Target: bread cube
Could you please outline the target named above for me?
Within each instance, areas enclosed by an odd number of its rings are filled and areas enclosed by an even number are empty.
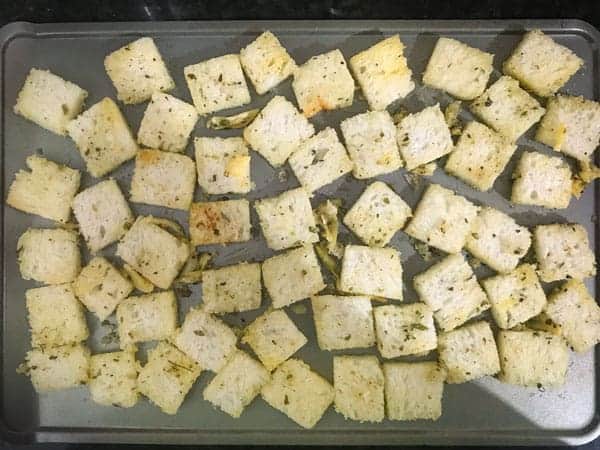
[[[104,62],[105,69],[117,92],[117,98],[125,104],[134,104],[141,103],[151,98],[154,93],[171,91],[176,85],[171,77],[158,49],[155,44],[153,39],[149,37],[143,37],[132,42],[106,56]]]
[[[302,65],[295,69],[292,87],[298,104],[304,115],[309,118],[320,112],[347,107],[352,105],[355,87],[353,79],[347,67],[343,55],[338,48],[329,52],[312,57]]]
[[[63,229],[42,229],[30,228],[20,236],[17,245],[17,259],[21,275],[26,280],[33,280],[52,285],[72,282],[78,276],[81,266],[81,258],[78,243],[78,237],[76,232]]]
[[[137,380],[139,367],[135,357],[135,352],[131,351],[121,351],[92,355],[90,362],[90,380],[88,384],[91,395],[93,401],[101,405],[127,408],[135,406],[139,397],[137,387]]]
[[[470,104],[471,111],[489,126],[506,137],[510,141],[514,142],[544,115],[545,110],[536,100],[520,87],[518,81],[508,76],[502,76],[481,95]]]
[[[88,382],[88,373],[90,361],[90,352],[88,348],[82,344],[73,344],[57,347],[49,347],[41,349],[33,349],[27,352],[25,362],[31,381],[36,392],[41,393],[67,389],[78,387],[84,385]]]
[[[404,230],[406,234],[431,246],[448,253],[458,253],[465,245],[479,208],[465,198],[437,184],[430,184],[417,206],[413,217]]]
[[[129,206],[116,181],[111,179],[100,182],[80,192],[73,200],[73,211],[79,226],[79,230],[91,252],[95,253],[120,239],[124,235],[134,222],[134,218]]]
[[[99,178],[112,171],[136,155],[138,147],[134,137],[124,117],[115,102],[109,98],[104,98],[81,114],[67,125],[67,132],[75,143],[86,165],[88,171],[94,177]]]
[[[414,277],[413,282],[414,287],[420,298],[424,302],[434,311],[435,320],[442,331],[449,331],[461,325],[473,317],[490,308],[487,296],[477,281],[474,273],[462,254],[450,255]]]
[[[305,362],[295,359],[290,359],[282,364],[273,374],[270,381],[261,389],[261,396],[269,405],[285,414],[292,420],[304,428],[313,428],[334,400],[334,390],[329,382],[316,373]]]
[[[235,200],[191,203],[189,217],[189,231],[192,245],[222,244],[247,241],[251,239],[251,233],[250,210],[249,202],[245,199],[239,199]]]
[[[242,342],[249,345],[265,367],[270,371],[274,370],[278,366],[289,358],[307,343],[307,339],[283,310],[270,310],[260,316],[247,326],[242,337]]]
[[[583,60],[566,47],[559,44],[540,30],[536,29],[526,33],[509,58],[503,64],[503,72],[518,80],[527,89],[539,96],[546,97],[555,94],[579,69],[583,64]]]
[[[396,362],[387,362],[383,364],[383,369],[385,384],[385,398],[387,417],[391,420],[416,420],[420,419],[437,420],[442,414],[442,401],[445,373],[436,362],[427,361],[414,363]]]
[[[219,314],[253,310],[260,307],[262,298],[261,285],[261,274],[260,263],[241,263],[212,270],[203,270],[202,275],[202,297],[205,310],[209,312]]]
[[[426,68],[423,78],[423,83],[428,86],[442,90],[462,100],[471,100],[481,95],[485,89],[491,73],[494,55],[469,46],[455,39],[440,37],[437,42]]]
[[[147,364],[140,371],[137,382],[138,390],[165,413],[172,415],[176,414],[186,396],[201,372],[201,368],[191,359],[172,345],[164,341],[159,343],[156,347],[149,351]]]
[[[60,135],[66,135],[67,124],[81,112],[85,100],[89,93],[73,83],[65,80],[49,71],[32,68],[29,73],[18,95],[16,103],[13,108],[14,112],[50,131]]]
[[[290,155],[294,152],[301,142],[312,136],[315,132],[314,126],[283,96],[276,96],[271,99],[254,120],[243,131],[243,139],[273,166],[278,167],[284,164]]]
[[[187,84],[194,104],[199,114],[203,116],[225,109],[241,106],[249,103],[251,99],[241,67],[239,55],[235,54],[227,54],[184,67],[184,72]]]
[[[376,111],[359,114],[342,121],[340,126],[350,158],[354,164],[353,175],[359,179],[365,179],[392,172],[402,167],[402,160],[399,153],[396,138],[396,128],[389,113],[385,111]]]
[[[543,388],[552,388],[561,386],[565,380],[569,358],[568,349],[563,339],[552,334],[540,331],[514,331],[502,330],[497,337],[498,354],[500,358],[501,370],[498,376],[499,380],[506,383],[525,386]]]
[[[596,274],[596,267],[595,256],[590,247],[586,229],[578,224],[552,224],[548,225],[538,225],[534,230],[534,249],[539,266],[538,271],[541,281],[550,282],[569,278],[581,280]]]
[[[467,235],[466,249],[473,255],[495,271],[502,273],[510,272],[518,265],[520,258],[525,256],[531,244],[531,234],[526,227],[518,225],[513,218],[496,209],[486,206],[481,209],[473,222],[471,232]]]

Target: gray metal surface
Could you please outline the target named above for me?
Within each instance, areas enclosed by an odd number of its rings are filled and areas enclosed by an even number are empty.
[[[441,420],[434,422],[384,422],[380,424],[361,424],[345,420],[330,408],[314,430],[304,431],[258,398],[237,421],[214,409],[200,395],[211,374],[203,373],[176,416],[166,416],[144,399],[133,409],[106,408],[93,404],[85,388],[36,396],[27,378],[14,372],[30,345],[23,292],[35,284],[21,280],[15,260],[16,239],[28,226],[51,226],[49,222],[2,206],[3,274],[1,348],[2,430],[9,440],[172,443],[367,444],[427,443],[432,444],[543,444],[582,443],[599,435],[597,354],[572,355],[566,386],[558,390],[544,392],[505,385],[490,377],[467,384],[446,386]],[[53,160],[81,169],[84,165],[71,140],[57,136],[13,114],[16,95],[30,67],[47,68],[89,90],[88,106],[107,96],[115,98],[115,92],[103,69],[103,58],[107,53],[144,34],[154,37],[176,82],[175,96],[191,101],[182,72],[185,65],[240,49],[265,28],[275,32],[299,64],[311,56],[338,47],[347,58],[379,40],[382,36],[400,32],[418,87],[402,104],[412,112],[440,101],[443,107],[451,100],[448,96],[420,86],[420,77],[438,35],[455,37],[496,55],[494,79],[499,76],[499,67],[526,29],[539,27],[585,59],[585,68],[575,75],[563,91],[598,99],[600,33],[584,21],[460,21],[213,22],[31,25],[26,23],[11,24],[0,31],[2,91],[1,134],[3,199],[15,172],[24,166],[25,157],[38,150]],[[493,205],[526,225],[571,221],[580,222],[588,229],[593,245],[597,247],[596,197],[592,187],[566,210],[552,213],[541,208],[515,207],[506,200],[517,153],[490,193],[477,192],[438,169],[430,181],[440,183],[479,203]],[[330,380],[332,354],[317,349],[310,308],[306,301],[287,310],[310,342],[297,354]],[[298,184],[288,167],[283,174],[273,169],[259,156],[253,152],[252,177],[257,187],[248,197],[255,199],[276,194]],[[266,248],[254,214],[254,238],[250,243],[208,249],[217,251],[216,266],[248,259],[259,261],[273,253]],[[407,301],[417,300],[409,279],[432,264],[417,256],[406,235],[399,231],[390,244],[402,251]],[[347,209],[368,183],[347,177],[319,191],[313,200],[313,206],[326,196],[342,198]],[[404,169],[380,178],[393,186],[412,207],[416,204],[428,180],[415,189],[407,181]],[[339,121],[366,109],[366,102],[358,97],[351,108],[320,114],[312,120],[319,130],[329,124],[339,130]],[[113,350],[117,345],[102,345],[102,337],[110,331],[89,314],[88,322],[93,332],[89,342],[94,352]],[[169,210],[133,204],[134,213],[168,216],[185,225],[186,215]],[[273,92],[260,98],[254,92],[251,107],[261,107],[276,93],[293,99],[289,79]],[[132,129],[136,132],[146,104],[122,107]],[[133,162],[129,162],[112,174],[127,193]],[[201,300],[197,288],[190,297],[180,296],[180,317]],[[241,327],[261,311],[226,316],[226,321]],[[238,135],[239,131],[208,131],[201,119],[192,135]],[[549,154],[550,150],[531,140],[531,132],[519,141],[520,149],[533,148]],[[343,228],[342,241],[356,243],[356,238]],[[83,188],[95,182],[87,173],[83,178]],[[195,199],[208,198],[197,188]],[[484,276],[489,273],[481,266],[477,275]],[[111,259],[114,245],[104,253]],[[589,286],[595,293],[595,282],[590,279]],[[270,301],[264,296],[262,311]],[[469,114],[463,110],[460,117],[469,119]],[[192,155],[191,143],[185,153]]]

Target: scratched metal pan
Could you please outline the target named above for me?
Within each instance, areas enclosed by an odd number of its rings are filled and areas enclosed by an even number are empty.
[[[2,205],[3,281],[1,319],[1,430],[7,441],[117,442],[196,444],[200,443],[253,444],[578,444],[591,440],[600,433],[598,401],[598,353],[572,355],[566,385],[558,391],[542,391],[509,386],[489,377],[463,385],[446,385],[441,419],[437,421],[393,422],[362,424],[345,420],[330,408],[314,430],[303,430],[259,398],[250,405],[239,420],[234,420],[202,400],[201,391],[213,375],[203,373],[176,416],[167,416],[143,399],[131,410],[94,405],[85,387],[46,395],[35,395],[28,379],[14,372],[29,346],[23,291],[35,285],[20,278],[15,259],[17,237],[30,226],[51,226],[48,222]],[[72,141],[44,130],[12,113],[17,93],[31,67],[46,68],[89,90],[88,106],[115,92],[103,68],[104,56],[139,36],[153,36],[176,82],[175,96],[191,101],[183,75],[183,66],[223,54],[237,52],[265,28],[275,32],[299,64],[314,55],[339,47],[347,58],[389,35],[399,32],[418,86],[402,105],[411,112],[439,102],[443,107],[452,99],[420,84],[425,65],[438,36],[451,36],[495,55],[493,80],[499,76],[499,67],[527,29],[539,28],[577,53],[586,63],[562,91],[598,99],[600,33],[587,23],[572,20],[533,20],[525,21],[354,21],[110,23],[100,24],[47,24],[12,23],[0,30],[1,62],[1,104],[2,199],[15,173],[33,151],[82,170],[83,163]],[[595,220],[599,191],[591,188],[567,209],[553,213],[539,208],[513,206],[506,200],[517,153],[490,193],[477,192],[438,169],[430,181],[440,183],[479,203],[488,204],[505,211],[525,225],[573,221],[586,226],[593,245],[597,247],[598,228]],[[317,350],[310,306],[305,301],[287,311],[310,341],[297,355],[331,381],[333,354]],[[275,171],[259,156],[253,152],[252,177],[256,187],[249,196],[251,200],[276,194],[298,185],[288,167]],[[272,254],[265,246],[254,214],[252,242],[215,248],[217,266],[248,260],[259,261]],[[402,251],[407,301],[416,301],[409,280],[436,260],[425,262],[414,250],[406,235],[399,231],[390,244]],[[343,199],[345,209],[353,203],[367,183],[348,176],[319,191],[313,199],[313,206],[326,196]],[[409,183],[404,169],[382,177],[414,207],[428,181]],[[339,130],[339,121],[367,109],[359,94],[351,108],[320,114],[312,120],[318,130],[330,125]],[[90,315],[87,320],[92,331],[89,344],[95,353],[118,347],[110,338],[111,326],[103,325]],[[186,215],[165,209],[133,204],[134,213],[171,217],[186,225]],[[252,107],[261,107],[276,93],[293,99],[289,79],[267,96],[253,95]],[[178,292],[181,319],[190,307],[201,302],[197,286],[191,293]],[[226,321],[239,328],[254,318],[270,303],[265,294],[261,311],[226,316]],[[132,130],[137,130],[145,105],[122,106]],[[128,192],[133,162],[127,163],[112,174],[124,191]],[[532,140],[531,131],[519,141],[519,152],[529,147],[549,154],[550,150]],[[192,135],[238,135],[240,131],[209,131],[201,119]],[[357,242],[347,229],[341,229],[343,242]],[[83,175],[83,187],[94,184],[89,174]],[[208,198],[197,188],[196,200]],[[114,245],[104,253],[113,259]],[[485,267],[478,268],[478,276],[487,275]],[[589,288],[595,293],[595,280],[589,280]],[[462,119],[469,120],[469,113],[462,110]],[[185,153],[193,155],[191,143]]]

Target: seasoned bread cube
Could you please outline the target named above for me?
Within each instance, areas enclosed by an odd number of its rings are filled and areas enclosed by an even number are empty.
[[[519,87],[519,82],[507,76],[502,76],[481,95],[470,104],[470,110],[484,122],[509,140],[514,142],[544,115],[545,110],[537,101],[524,90]]]
[[[397,133],[397,138],[399,150],[404,160],[407,169],[411,170],[435,160],[451,152],[453,148],[453,144],[450,132],[439,104],[425,108],[419,112],[408,115],[402,119],[398,126]]]
[[[500,363],[493,333],[487,321],[479,321],[439,335],[438,351],[440,363],[447,373],[446,382],[452,384],[463,383],[486,376],[495,374],[500,371]]]
[[[423,83],[428,86],[442,90],[462,100],[471,100],[481,95],[485,88],[493,68],[492,66],[494,55],[469,46],[455,39],[440,37],[437,42],[426,68],[423,78]]]
[[[117,98],[125,104],[134,104],[141,103],[151,98],[153,93],[171,91],[176,85],[171,77],[158,49],[155,44],[153,39],[149,37],[144,37],[130,43],[106,56],[104,60],[104,67],[117,92]]]
[[[249,405],[260,392],[261,388],[270,380],[270,374],[261,364],[245,353],[241,351],[236,351],[226,364],[209,383],[203,391],[203,398],[219,408],[226,413],[235,418],[239,418],[245,407]]]
[[[292,420],[304,428],[313,428],[334,400],[334,390],[329,382],[316,373],[305,362],[295,359],[290,359],[282,364],[273,374],[270,381],[261,389],[261,396],[269,405],[285,414]]]
[[[420,298],[424,302],[434,311],[435,320],[442,331],[449,331],[459,326],[490,307],[486,294],[478,283],[474,273],[462,254],[450,255],[414,277],[413,282],[414,287]]]
[[[538,273],[542,281],[549,282],[571,278],[581,280],[596,274],[595,256],[590,247],[586,229],[578,224],[551,224],[549,225],[538,225],[534,230],[534,248],[539,267]]]
[[[78,243],[78,237],[76,232],[62,229],[40,229],[30,228],[20,236],[17,245],[17,259],[21,275],[26,280],[33,280],[52,285],[73,282],[79,273],[81,266],[81,258]]]
[[[407,363],[401,362],[387,362],[383,364],[383,369],[385,384],[385,398],[387,417],[391,420],[415,420],[420,419],[437,420],[442,414],[442,401],[445,373],[436,362],[425,362]]]
[[[41,349],[34,349],[27,352],[25,359],[25,366],[28,370],[29,375],[34,388],[39,393],[48,392],[73,388],[78,387],[87,383],[90,360],[90,350],[82,344],[72,344],[58,347],[49,347]]]
[[[235,200],[191,203],[189,217],[189,231],[192,245],[222,244],[236,242],[243,242],[251,239],[251,233],[250,210],[249,202],[245,199],[239,199]]]
[[[424,193],[414,213],[413,217],[404,230],[409,236],[448,253],[459,253],[464,246],[472,227],[479,208],[465,198],[437,184],[431,184]]]
[[[338,289],[344,292],[355,295],[365,295],[399,300],[403,299],[402,267],[399,252],[393,248],[373,248],[365,246],[349,245],[345,247]]]
[[[26,164],[30,171],[24,170],[19,170],[10,186],[6,202],[10,206],[21,211],[39,216],[62,223],[68,222],[71,211],[71,203],[80,185],[80,171],[61,165],[36,155],[31,155],[26,160]]]
[[[445,170],[473,187],[482,191],[486,191],[492,188],[495,181],[505,168],[517,147],[503,136],[477,121],[471,121],[465,127],[446,163]]]
[[[568,348],[562,338],[549,333],[538,331],[514,331],[502,330],[497,337],[497,343],[501,366],[501,371],[498,376],[499,380],[506,383],[525,386],[551,388],[564,384],[569,360]]]
[[[281,308],[314,295],[321,291],[325,286],[316,254],[312,246],[302,246],[268,258],[262,264],[263,283],[271,299],[274,308]]]
[[[124,117],[115,102],[109,98],[104,98],[78,116],[67,125],[68,133],[75,143],[86,165],[87,169],[93,177],[99,178],[112,171],[136,155],[138,147],[133,135]]]
[[[324,295],[311,297],[313,316],[318,344],[321,350],[337,350],[355,348],[367,348],[375,345],[375,335],[371,301],[369,297],[361,296],[345,296]]]
[[[199,114],[203,116],[225,109],[237,107],[249,103],[251,99],[242,70],[239,55],[235,54],[229,54],[203,61],[193,65],[189,65],[184,68],[185,77],[193,102]]]
[[[579,69],[583,64],[583,60],[566,47],[559,44],[540,30],[535,29],[526,33],[509,58],[503,64],[503,72],[518,80],[525,87],[537,95],[544,97],[550,96],[557,92]]]
[[[274,96],[259,113],[257,117],[243,130],[243,139],[273,166],[278,167],[284,164],[288,158],[296,149],[301,142],[312,136],[315,132],[314,126],[283,96]]]
[[[376,111],[359,114],[342,121],[340,126],[350,158],[354,164],[353,175],[359,179],[365,179],[392,172],[400,168],[402,164],[396,140],[396,128],[388,111]]]
[[[138,390],[165,413],[175,415],[186,396],[201,372],[201,368],[191,359],[172,345],[164,341],[159,343],[156,347],[149,351],[147,364],[140,371],[137,382]]]
[[[139,397],[137,387],[137,380],[139,367],[135,357],[135,351],[119,351],[92,355],[90,362],[90,380],[88,384],[91,395],[93,401],[101,405],[127,408],[135,406]]]
[[[355,87],[353,79],[347,67],[343,55],[338,48],[329,52],[312,57],[302,65],[295,69],[292,87],[298,104],[304,115],[309,118],[320,112],[342,108],[352,105]]]
[[[153,94],[151,99],[145,111],[138,131],[137,142],[145,147],[174,152],[183,152],[186,148],[189,137],[198,119],[197,111],[193,106],[171,95],[157,92]]]
[[[66,284],[30,289],[26,290],[25,294],[28,319],[31,335],[31,347],[50,347],[81,342],[88,338],[89,333],[82,306],[77,300],[73,291],[72,284]]]
[[[95,253],[107,246],[119,240],[133,224],[134,218],[129,206],[116,181],[109,179],[98,183],[82,191],[74,197],[72,205],[74,214],[79,226],[79,230],[91,252]]]
[[[29,73],[18,95],[16,103],[13,108],[14,112],[48,130],[60,135],[66,135],[67,124],[81,112],[85,100],[89,93],[73,83],[65,80],[49,71],[32,68]]]
[[[334,409],[348,419],[363,422],[380,422],[385,418],[384,403],[384,376],[377,357],[372,355],[348,355],[344,356],[333,356],[333,373],[335,394],[334,399]]]
[[[212,270],[203,270],[202,275],[202,293],[203,303],[206,311],[217,314],[247,311],[260,308],[262,296],[261,289],[261,274],[260,263],[241,263]]]
[[[131,185],[131,201],[177,209],[188,210],[192,201],[196,180],[196,169],[194,161],[185,155],[151,149],[145,149],[138,152],[135,161],[135,167]]]
[[[392,102],[405,97],[414,89],[415,85],[412,79],[412,72],[407,64],[407,60],[404,54],[404,45],[397,34],[378,42],[367,49],[351,57],[348,63],[368,103],[371,110],[385,110]]]
[[[505,273],[512,271],[518,264],[520,258],[524,257],[531,245],[531,234],[526,227],[518,225],[513,218],[496,209],[486,206],[481,209],[473,222],[471,232],[467,235],[466,249],[473,255],[495,271]]]
[[[265,31],[249,44],[240,50],[240,60],[243,70],[251,81],[257,93],[262,95],[271,90],[291,75],[296,68],[296,64],[285,48],[281,44],[277,37],[269,31]]]
[[[377,344],[380,354],[385,358],[393,358],[406,355],[425,354],[437,347],[437,339],[432,310],[427,305],[420,303],[416,303],[405,306],[387,305],[374,307],[375,326],[377,337]]]

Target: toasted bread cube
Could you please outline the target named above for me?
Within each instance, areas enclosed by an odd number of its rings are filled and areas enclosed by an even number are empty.
[[[93,177],[99,178],[112,171],[136,155],[138,147],[133,135],[124,117],[115,102],[109,98],[104,98],[78,116],[67,125],[68,133],[75,143],[86,165],[87,169]]]
[[[137,142],[142,146],[173,152],[183,152],[186,148],[189,137],[198,119],[198,115],[195,107],[169,94],[159,93],[154,93],[145,111],[138,131]]]
[[[198,363],[204,369],[219,373],[235,349],[237,338],[233,331],[223,322],[201,308],[197,308],[189,311],[185,318],[183,325],[178,329],[173,338],[173,343],[182,351]]]
[[[449,331],[461,325],[471,318],[486,310],[490,307],[486,294],[478,283],[474,273],[462,254],[454,254],[448,256],[425,271],[415,276],[413,280],[413,285],[421,300],[427,304],[434,312],[435,319],[441,331]]]
[[[134,218],[129,206],[116,181],[109,179],[98,183],[84,190],[75,196],[73,203],[73,211],[79,226],[79,230],[91,252],[95,253],[107,246],[119,240],[133,224]]]
[[[568,348],[561,337],[541,331],[514,331],[502,330],[497,337],[497,343],[501,366],[501,371],[498,376],[501,381],[511,384],[541,388],[542,387],[548,388],[557,387],[564,384],[569,360]]]
[[[414,420],[421,419],[436,420],[441,416],[443,389],[445,378],[445,373],[436,362],[426,362],[413,363],[395,362],[383,363],[383,369],[385,384],[385,398],[387,417],[391,420]]]
[[[140,216],[118,244],[116,254],[143,276],[159,288],[168,289],[189,257],[190,251],[189,246],[186,241],[178,238],[154,222],[153,216]]]
[[[448,253],[458,253],[465,246],[467,237],[470,232],[479,208],[465,198],[437,184],[431,184],[424,193],[415,211],[414,216],[403,231],[410,236]]]
[[[326,287],[325,286],[316,254],[312,246],[303,246],[269,258],[262,263],[262,272],[264,285],[271,299],[274,308],[281,308],[314,295]]]
[[[335,389],[334,404],[335,410],[347,419],[363,422],[380,422],[385,418],[384,403],[384,378],[382,369],[376,356],[370,355],[348,356],[334,356],[333,363],[334,391]]]
[[[502,76],[481,95],[470,104],[471,111],[489,126],[506,137],[510,141],[514,142],[544,115],[545,110],[536,100],[520,87],[518,81],[506,76]]]
[[[270,374],[261,364],[245,353],[241,351],[236,351],[226,364],[211,381],[206,387],[203,392],[203,398],[219,408],[226,413],[235,418],[239,418],[245,407],[249,405],[260,392],[261,388],[270,380]]]
[[[29,73],[18,95],[16,104],[13,108],[14,112],[48,130],[60,135],[67,135],[66,125],[81,112],[85,100],[89,93],[73,83],[65,80],[49,71],[32,68]]]
[[[194,104],[199,114],[203,116],[225,109],[232,108],[244,105],[251,101],[250,95],[241,67],[239,55],[235,54],[228,54],[185,67],[184,72],[189,90]]]
[[[239,137],[222,138],[218,137],[196,137],[195,142],[195,156],[197,168],[198,184],[208,194],[247,193],[252,189],[250,166],[251,158],[247,147],[243,139]]]
[[[25,358],[25,362],[31,381],[36,392],[40,393],[68,389],[78,387],[87,383],[90,360],[90,350],[82,344],[72,344],[58,347],[49,347],[41,349],[35,349],[28,351]]]
[[[89,333],[82,306],[77,300],[73,291],[72,284],[66,284],[29,289],[25,293],[27,310],[31,336],[31,347],[52,347],[81,342],[88,338]]]
[[[93,401],[101,405],[127,408],[135,406],[139,397],[137,387],[137,380],[139,368],[136,360],[134,351],[120,351],[93,355],[90,361],[90,380],[88,384],[91,395]]]
[[[261,389],[261,396],[269,405],[285,414],[292,420],[304,428],[313,428],[334,400],[334,390],[329,382],[316,373],[305,362],[295,359],[290,359],[282,364],[273,374],[270,381]]]
[[[203,303],[206,311],[217,314],[247,311],[259,308],[261,304],[261,274],[260,263],[241,263],[234,265],[212,270],[203,270],[202,275],[202,293]]]
[[[473,226],[467,238],[466,248],[471,254],[496,271],[502,273],[508,273],[517,267],[520,258],[524,257],[531,245],[531,234],[526,227],[518,225],[514,219],[500,211],[490,207],[483,207],[473,222]]]
[[[305,116],[309,118],[320,112],[342,108],[352,105],[355,87],[353,79],[348,69],[343,55],[338,48],[329,52],[312,57],[302,65],[295,69],[292,87],[299,106]]]
[[[535,29],[526,33],[511,55],[503,64],[503,72],[518,80],[523,86],[539,96],[546,97],[555,94],[579,69],[583,64],[583,60],[566,47],[559,44],[540,30]]]
[[[242,342],[249,345],[265,367],[270,371],[274,370],[278,366],[289,358],[307,343],[307,339],[283,310],[272,310],[266,312],[260,316],[246,328],[242,337]]]
[[[130,43],[106,56],[104,63],[104,67],[114,86],[117,91],[117,98],[126,104],[135,104],[143,102],[151,98],[154,93],[170,91],[176,86],[171,77],[158,49],[151,37],[144,37]]]
[[[402,301],[403,297],[402,268],[399,251],[392,248],[373,248],[365,246],[349,245],[345,248],[338,288],[344,292],[355,295],[364,295],[388,298]]]
[[[492,66],[494,55],[469,46],[455,39],[440,37],[437,42],[426,68],[423,78],[423,83],[428,86],[442,90],[462,100],[471,100],[481,95],[485,89],[493,68]]]
[[[177,209],[188,210],[192,201],[196,180],[196,169],[194,161],[185,155],[151,149],[145,149],[138,152],[135,161],[135,167],[131,185],[131,201]]]
[[[200,366],[194,361],[172,345],[164,341],[159,343],[156,347],[149,351],[147,364],[140,371],[137,382],[138,390],[165,413],[172,415],[176,414],[186,396],[201,372]]]
[[[221,244],[247,241],[251,239],[251,233],[250,210],[249,202],[245,199],[238,199],[236,200],[192,203],[189,215],[189,228],[191,243],[194,245]]]
[[[350,158],[354,164],[353,175],[359,179],[365,179],[392,172],[402,167],[402,160],[399,153],[396,138],[396,128],[389,113],[385,111],[376,111],[359,114],[342,121],[340,126]]]
[[[568,278],[582,280],[596,274],[595,256],[590,247],[586,229],[578,224],[551,224],[549,225],[538,225],[534,230],[534,248],[539,267],[538,273],[542,281],[550,282]]]
[[[281,44],[277,37],[269,31],[265,31],[247,46],[240,50],[240,60],[243,70],[251,81],[257,93],[261,96],[275,87],[290,76],[296,68],[296,64],[285,48]]]
[[[6,202],[10,206],[21,211],[39,216],[62,223],[68,222],[71,211],[71,203],[80,185],[80,172],[69,167],[61,165],[36,155],[31,155],[26,160],[26,164],[30,171],[24,170],[19,170],[10,186]]]
[[[17,258],[21,275],[25,280],[33,280],[52,285],[73,282],[81,270],[81,258],[78,243],[78,237],[76,232],[62,229],[40,229],[30,228],[20,236],[17,245]]]
[[[243,134],[245,141],[274,167],[278,167],[284,164],[290,155],[294,152],[301,142],[312,136],[315,132],[314,126],[295,108],[293,104],[281,96],[275,96],[260,112],[256,118],[244,129]]]
[[[600,103],[580,97],[564,95],[558,95],[548,100],[547,110],[537,130],[535,139],[559,151],[580,161],[589,162],[600,141]]]
[[[445,169],[448,173],[460,179],[475,188],[482,191],[490,190],[498,176],[502,173],[517,147],[503,136],[484,125],[473,120],[466,125],[454,149],[446,162]]]
[[[322,296],[313,296],[311,300],[314,321],[318,344],[321,350],[337,350],[355,348],[367,348],[375,345],[375,335],[371,301],[369,297],[361,296],[346,296],[324,295]]]

